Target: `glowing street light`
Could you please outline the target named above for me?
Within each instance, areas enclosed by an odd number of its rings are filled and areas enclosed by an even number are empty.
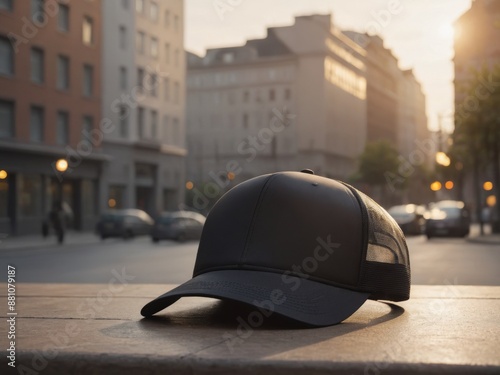
[[[193,182],[189,181],[187,181],[185,185],[185,186],[187,190],[191,190],[195,187],[194,186]]]
[[[486,202],[489,207],[492,207],[496,205],[496,196],[492,195],[491,195],[486,198]]]
[[[6,179],[8,177],[8,173],[4,170],[0,170],[0,180]]]
[[[442,184],[438,181],[433,181],[435,182],[431,183],[430,188],[431,190],[436,192],[440,190],[441,190],[442,186]]]
[[[450,166],[451,162],[450,158],[443,152],[437,152],[436,155],[436,163],[443,166],[447,167]]]
[[[57,159],[55,166],[56,170],[62,173],[63,173],[67,170],[68,166],[68,164],[67,160],[63,159],[59,159],[58,161]]]
[[[454,185],[455,184],[451,181],[446,181],[445,186],[446,189],[449,190],[453,189]]]
[[[490,181],[486,181],[483,185],[484,190],[487,191],[491,191],[493,188],[493,183]]]

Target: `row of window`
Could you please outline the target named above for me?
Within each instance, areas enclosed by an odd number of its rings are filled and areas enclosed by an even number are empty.
[[[159,19],[159,10],[158,3],[152,1],[148,3],[146,0],[136,0],[135,3],[136,12],[141,15],[150,17],[148,18],[154,22],[157,22]],[[165,28],[169,28],[171,24],[171,15],[170,10],[166,10],[164,14],[164,24]],[[174,31],[177,32],[180,30],[180,20],[178,15],[173,15],[173,23]],[[123,8],[128,9],[129,7],[129,0],[122,0]]]
[[[35,26],[42,26],[46,24],[48,16],[45,6],[45,0],[31,0],[31,18]],[[69,33],[71,25],[70,20],[70,7],[66,4],[57,3],[58,8],[57,11],[57,28],[60,32]],[[85,15],[82,22],[82,40],[83,44],[88,45],[94,44],[94,22],[92,17]],[[14,4],[13,0],[0,0],[0,10],[4,10],[12,12]]]
[[[229,86],[242,86],[250,84],[256,84],[260,83],[265,84],[272,82],[291,82],[294,77],[294,69],[291,67],[277,69],[273,68],[267,69],[256,69],[254,68],[246,70],[221,72],[213,73],[214,72],[202,73],[192,72],[187,79],[188,86],[193,89],[202,88],[210,88],[214,86],[218,87]]]
[[[278,128],[282,127],[286,128],[292,125],[293,117],[290,117],[288,109],[280,110],[273,109],[266,112],[260,111],[237,113],[231,113],[223,115],[219,114],[213,114],[209,116],[200,116],[195,119],[191,119],[188,123],[188,126],[192,134],[204,129],[218,130],[233,129],[238,126],[247,130],[259,130],[265,127],[270,127],[272,125]]]
[[[156,140],[160,138],[159,129],[159,123],[158,112],[153,109],[148,109],[144,107],[138,107],[137,112],[137,135],[139,139],[154,139]],[[162,137],[165,143],[179,145],[180,139],[180,128],[179,119],[175,117],[171,120],[170,116],[164,115],[162,119],[163,137]],[[128,116],[126,115],[128,108],[123,105],[120,109],[120,134],[123,138],[128,136]]]
[[[35,142],[45,142],[45,136],[46,112],[43,106],[33,105],[30,108],[30,117],[29,121],[30,131],[30,141]],[[15,137],[15,101],[0,100],[0,137]],[[69,144],[70,136],[70,113],[64,110],[58,110],[56,116],[56,143],[60,145],[65,145]],[[86,135],[93,129],[94,120],[92,116],[84,115],[81,120],[82,122],[82,140],[88,142]]]
[[[32,82],[39,84],[45,84],[45,53],[43,49],[36,47],[32,47],[30,51],[30,77]],[[8,39],[0,35],[0,74],[8,76],[12,76],[15,74],[14,51]],[[56,84],[57,89],[66,91],[70,89],[70,61],[69,57],[58,54],[56,64],[57,71]],[[82,93],[85,97],[89,97],[93,96],[94,90],[94,67],[89,64],[83,64]]]
[[[190,104],[198,106],[202,106],[204,104],[215,105],[217,106],[226,103],[230,105],[234,105],[241,100],[242,103],[251,103],[253,102],[260,103],[264,101],[273,102],[282,100],[285,101],[290,101],[292,97],[292,92],[290,88],[277,89],[272,88],[267,90],[262,89],[250,90],[245,90],[241,92],[236,91],[235,93],[231,92],[224,93],[218,92],[194,93],[189,94]]]
[[[158,97],[159,90],[162,85],[162,83],[156,73],[150,73],[140,66],[137,70],[137,88],[140,93],[147,94],[153,97]],[[163,100],[166,102],[170,102],[171,98],[171,82],[169,77],[163,77]],[[120,67],[119,73],[120,75],[120,89],[123,91],[128,90],[128,72],[126,67]],[[180,83],[176,80],[173,84],[173,104],[180,104]]]
[[[148,38],[145,32],[139,30],[136,35],[136,48],[139,54],[144,55],[147,53],[150,57],[155,58],[159,58],[159,43],[157,38],[152,36]],[[171,61],[171,48],[170,43],[166,43],[164,47],[164,62],[169,65]],[[174,52],[174,67],[180,67],[181,53],[180,49],[176,48]],[[126,48],[126,29],[123,25],[120,28],[120,33],[123,34],[120,38],[124,42],[120,44],[122,48]],[[146,41],[149,40],[149,43]]]

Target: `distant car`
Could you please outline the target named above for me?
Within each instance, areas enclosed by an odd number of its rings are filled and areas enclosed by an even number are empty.
[[[154,221],[146,212],[138,209],[125,209],[121,210],[112,210],[102,215],[96,227],[96,230],[99,236],[103,239],[110,237],[121,237],[125,239],[141,235],[150,235],[153,227]]]
[[[425,207],[413,204],[394,206],[389,209],[388,212],[395,220],[401,228],[404,234],[408,234],[419,235],[424,233],[426,220],[425,215],[426,210]]]
[[[205,216],[195,212],[187,211],[176,211],[174,212],[170,212],[164,213],[157,218],[151,235],[153,242],[157,242],[163,239],[169,239],[181,242],[190,239],[200,239],[205,220]]]
[[[426,228],[425,232],[428,238],[439,236],[451,236],[464,237],[468,235],[470,230],[470,215],[468,210],[465,206],[464,202],[458,201],[450,201],[448,200],[435,203],[431,206],[426,223]]]

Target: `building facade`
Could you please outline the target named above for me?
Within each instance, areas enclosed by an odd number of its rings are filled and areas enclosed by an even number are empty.
[[[204,58],[188,53],[188,88],[187,141],[189,150],[187,176],[195,185],[228,178],[234,183],[260,174],[281,170],[298,170],[311,167],[318,174],[344,180],[356,170],[356,157],[363,151],[366,140],[366,79],[365,50],[344,35],[332,24],[331,15],[297,16],[292,26],[268,28],[267,38],[247,41],[244,46],[208,50]]]
[[[102,1],[102,9],[104,30],[103,51],[103,89],[102,112],[104,117],[110,121],[111,130],[104,135],[103,150],[112,157],[105,167],[100,206],[102,210],[116,208],[141,208],[154,215],[160,211],[177,209],[184,199],[185,137],[185,55],[183,51],[184,30],[183,1],[122,0],[118,1]]]
[[[72,226],[77,229],[93,229],[98,211],[99,182],[103,166],[107,158],[102,152],[100,141],[101,127],[100,86],[101,68],[101,0],[58,3],[52,0],[0,1],[0,232],[9,234],[40,233],[41,225],[54,201],[62,199],[73,211]],[[65,159],[68,163],[68,168],[63,174],[54,168],[58,159]]]
[[[476,95],[472,96],[468,92],[469,81],[473,78],[474,71],[484,68],[492,69],[500,64],[500,22],[500,0],[474,0],[469,10],[459,17],[455,23],[454,61],[455,109],[455,129],[459,128],[462,121],[468,118],[478,105],[477,101],[493,90],[495,83],[485,81],[483,86],[476,87]],[[463,181],[463,187],[459,197],[472,207],[473,216],[479,209],[488,205],[487,197],[493,193],[483,189],[483,182],[494,180],[495,174],[493,164],[477,170],[477,177],[472,170],[465,170],[462,177]],[[477,184],[481,185],[478,190]]]

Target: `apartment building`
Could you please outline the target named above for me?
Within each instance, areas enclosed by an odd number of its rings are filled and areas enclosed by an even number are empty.
[[[231,179],[231,184],[264,173],[280,170],[298,170],[311,167],[318,174],[344,180],[356,170],[356,157],[363,151],[366,140],[366,77],[365,50],[343,34],[332,22],[331,15],[296,16],[294,25],[268,28],[266,38],[247,41],[243,47],[209,49],[204,57],[188,54],[188,89],[187,140],[189,149],[187,173],[194,186],[215,180]]]
[[[14,234],[39,233],[42,222],[54,201],[62,199],[73,212],[72,226],[77,229],[89,229],[94,226],[98,211],[99,181],[103,165],[107,158],[100,149],[101,119],[100,95],[101,59],[101,0],[57,3],[53,0],[12,1],[4,0],[0,2],[0,233]],[[66,168],[55,168],[59,159],[66,160]]]
[[[184,17],[182,0],[159,1],[147,0],[102,1],[102,12],[104,21],[102,114],[112,123],[111,131],[104,135],[103,150],[113,158],[105,167],[101,209],[138,207],[152,213],[178,208],[184,198],[185,126],[185,90]]]

